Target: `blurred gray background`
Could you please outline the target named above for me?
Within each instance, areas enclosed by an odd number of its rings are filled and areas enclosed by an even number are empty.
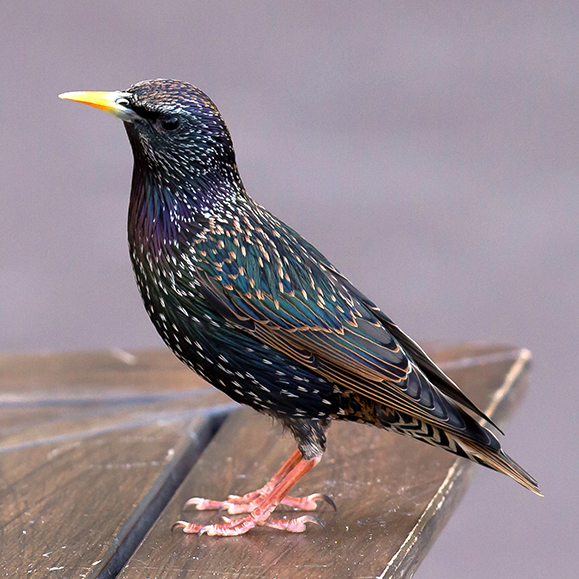
[[[54,0],[3,2],[0,29],[0,351],[24,351],[162,347],[139,299],[128,259],[125,228],[132,159],[122,124],[106,114],[55,98],[62,91],[87,89],[116,90],[147,78],[172,77],[193,82],[215,99],[231,130],[243,179],[251,195],[319,247],[346,275],[415,338],[421,340],[501,342],[530,347],[536,359],[528,395],[507,429],[506,450],[539,479],[546,498],[537,498],[508,479],[483,469],[418,573],[419,578],[573,577],[577,574],[576,529],[579,517],[577,389],[579,204],[579,4],[555,2],[314,2],[143,0],[139,2]]]

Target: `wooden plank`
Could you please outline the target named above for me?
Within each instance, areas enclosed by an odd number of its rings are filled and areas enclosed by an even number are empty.
[[[8,577],[113,577],[142,538],[207,443],[222,415],[233,407],[228,399],[205,384],[166,352],[124,355],[107,353],[7,356],[0,358],[0,516],[1,540],[0,575]]]
[[[91,392],[104,393],[122,385],[123,391],[143,392],[147,391],[162,392],[166,388],[172,391],[203,387],[209,385],[180,362],[167,350],[132,352],[120,350],[109,351],[25,354],[0,354],[0,388],[3,401],[9,393],[16,399],[28,393],[40,394],[45,391],[51,394],[90,396]]]
[[[173,417],[180,412],[183,418],[198,408],[205,408],[221,404],[230,404],[230,399],[206,383],[182,364],[169,351],[133,352],[112,351],[46,354],[42,355],[0,355],[0,449],[24,444],[28,441],[46,440],[63,435],[69,435],[76,430],[84,432],[112,428],[119,422],[147,420],[147,416],[160,419],[164,413]]]
[[[186,420],[207,412],[215,406],[227,407],[232,403],[213,388],[196,391],[198,395],[194,396],[125,397],[119,402],[115,399],[101,399],[95,398],[79,403],[76,399],[67,403],[60,397],[52,406],[50,399],[44,399],[41,406],[10,408],[0,409],[0,452],[14,451],[22,448],[66,440],[76,437],[85,437],[116,429],[125,429],[166,420],[173,421],[177,419]]]
[[[292,535],[265,528],[255,529],[245,536],[232,538],[199,537],[170,532],[171,523],[181,518],[202,522],[216,521],[216,513],[181,513],[182,504],[190,497],[225,498],[229,493],[240,494],[261,486],[295,448],[292,438],[271,427],[271,421],[248,409],[242,409],[228,419],[121,573],[123,579],[152,578],[221,578],[240,577],[290,579],[298,577],[319,578],[353,577],[362,578],[410,577],[464,493],[477,466],[439,450],[393,434],[356,424],[335,423],[329,431],[328,450],[322,462],[301,481],[293,494],[307,494],[318,491],[332,495],[339,512],[326,511],[321,514],[327,530],[311,527],[302,535]],[[528,351],[502,347],[467,346],[439,352],[436,356],[474,401],[502,424],[522,394],[530,358]]]

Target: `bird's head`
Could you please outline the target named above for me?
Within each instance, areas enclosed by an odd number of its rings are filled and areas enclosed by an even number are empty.
[[[60,94],[60,98],[81,102],[106,111],[123,120],[133,148],[136,168],[141,163],[143,169],[153,171],[163,180],[179,180],[197,177],[222,168],[229,168],[235,166],[235,157],[230,134],[217,108],[207,95],[189,83],[174,80],[159,79],[136,83],[125,91],[103,92],[72,92]]]

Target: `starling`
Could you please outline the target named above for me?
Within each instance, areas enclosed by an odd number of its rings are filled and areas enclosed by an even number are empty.
[[[506,474],[539,495],[538,483],[503,451],[495,435],[480,422],[493,423],[477,408],[412,339],[349,281],[312,244],[249,197],[238,172],[230,134],[215,104],[200,90],[185,82],[160,79],[138,83],[123,92],[71,92],[59,96],[105,110],[123,121],[135,156],[128,219],[128,236],[132,266],[146,310],[165,343],[181,361],[234,400],[277,419],[294,434],[298,448],[265,486],[247,495],[218,501],[194,498],[187,502],[201,510],[222,508],[245,516],[206,526],[178,521],[175,525],[185,532],[229,536],[242,534],[259,524],[298,533],[316,518],[310,515],[282,521],[270,516],[280,502],[304,511],[314,510],[324,494],[295,498],[286,495],[299,479],[320,461],[326,445],[326,431],[333,419],[362,422],[420,440]]]

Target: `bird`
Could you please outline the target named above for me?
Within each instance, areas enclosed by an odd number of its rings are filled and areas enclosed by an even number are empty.
[[[298,447],[280,469],[261,489],[221,501],[194,497],[185,503],[200,510],[219,509],[241,516],[206,526],[179,520],[173,525],[184,532],[222,536],[238,536],[259,525],[297,533],[319,520],[310,514],[288,519],[276,519],[271,515],[280,503],[306,512],[315,510],[321,501],[333,502],[320,492],[306,497],[287,496],[292,486],[321,460],[326,447],[326,432],[333,420],[361,422],[419,440],[505,474],[540,496],[538,482],[503,451],[490,420],[401,328],[355,286],[311,243],[252,199],[247,192],[240,177],[231,135],[217,107],[204,92],[189,83],[166,78],[137,82],[125,91],[88,91],[62,93],[59,97],[105,110],[124,122],[134,158],[128,217],[128,242],[133,271],[146,310],[163,341],[182,362],[233,400],[273,417],[292,433]]]

